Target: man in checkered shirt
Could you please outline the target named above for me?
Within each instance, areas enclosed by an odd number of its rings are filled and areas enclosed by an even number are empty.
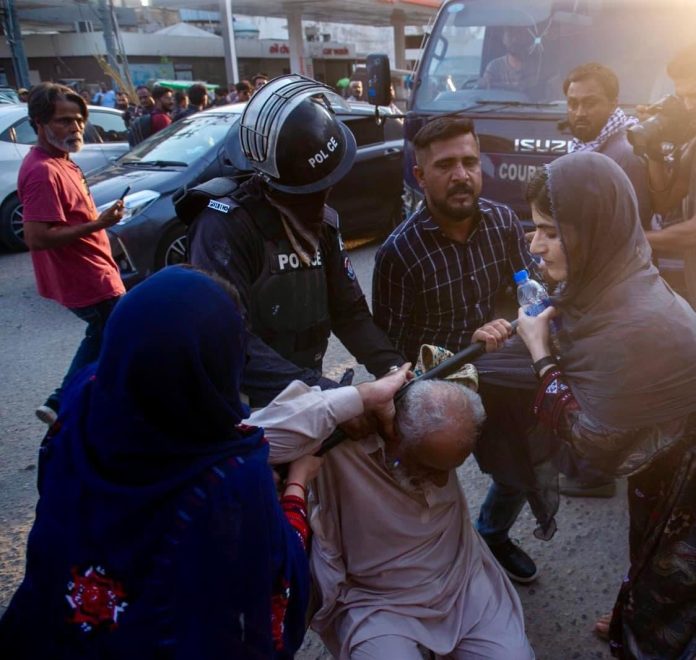
[[[499,291],[512,283],[513,273],[523,269],[536,273],[535,264],[527,248],[523,230],[516,215],[509,207],[479,197],[482,186],[479,145],[472,121],[466,118],[449,116],[436,118],[423,127],[414,138],[417,165],[413,171],[425,195],[426,204],[393,232],[377,253],[373,281],[373,312],[376,321],[407,359],[415,364],[421,344],[433,344],[457,352],[469,344],[475,331],[480,328],[507,337],[510,333],[509,322],[494,318],[494,300]],[[534,562],[516,545],[510,541],[508,533],[526,500],[524,493],[494,480],[481,510],[477,527],[498,560],[511,578],[521,582],[530,582],[538,575]]]

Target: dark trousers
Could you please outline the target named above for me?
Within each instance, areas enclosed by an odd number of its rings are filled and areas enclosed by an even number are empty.
[[[481,507],[476,526],[479,533],[489,545],[496,545],[504,542],[508,539],[510,530],[527,500],[525,493],[516,488],[511,487],[492,481],[486,497]]]
[[[85,335],[73,358],[69,368],[60,386],[47,398],[46,405],[58,412],[60,405],[60,401],[63,390],[75,374],[85,366],[97,360],[101,347],[103,335],[103,331],[109,316],[121,296],[118,296],[86,307],[74,308],[69,308],[76,316],[87,323]]]

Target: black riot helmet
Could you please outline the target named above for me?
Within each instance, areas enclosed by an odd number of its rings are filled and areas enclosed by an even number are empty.
[[[292,74],[273,79],[254,94],[242,114],[238,132],[234,131],[227,146],[228,155],[240,169],[253,169],[262,175],[270,187],[286,193],[305,194],[322,191],[332,186],[347,174],[353,164],[356,152],[356,143],[352,134],[336,116],[337,111],[350,112],[350,106],[330,88],[306,77]],[[247,161],[240,162],[240,155]]]

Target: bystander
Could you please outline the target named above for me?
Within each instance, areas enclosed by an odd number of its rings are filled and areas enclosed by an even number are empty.
[[[167,127],[172,121],[171,115],[174,105],[174,99],[172,90],[164,86],[156,86],[153,90],[152,94],[155,104],[151,114],[151,135]]]
[[[212,105],[216,107],[227,105],[228,103],[226,90],[224,86],[219,86],[215,88],[214,95],[214,99]]]
[[[171,114],[172,122],[184,117],[189,107],[189,97],[186,90],[177,90],[174,94],[174,106]]]
[[[195,83],[189,87],[187,91],[189,103],[185,111],[175,116],[174,121],[177,121],[190,116],[206,108],[208,104],[208,96],[206,86],[200,83]]]
[[[696,308],[696,137],[694,137],[677,152],[679,157],[677,169],[671,174],[663,160],[656,160],[654,156],[649,160],[650,177],[656,209],[659,213],[675,217],[677,221],[666,225],[659,230],[647,232],[647,239],[655,252],[683,257],[688,300],[692,307]],[[668,64],[667,73],[674,83],[675,93],[683,102],[692,117],[692,124],[696,126],[696,44],[695,44],[677,54]]]
[[[67,87],[50,83],[43,83],[33,88],[28,103],[30,122],[37,134],[37,142],[24,159],[18,176],[18,193],[23,206],[24,236],[31,253],[39,293],[62,304],[87,323],[86,334],[61,384],[36,411],[39,419],[51,425],[59,412],[62,389],[77,371],[97,358],[101,345],[103,328],[114,305],[125,291],[104,229],[117,223],[123,215],[123,202],[119,201],[102,213],[98,214],[82,171],[68,156],[81,149],[88,110],[83,98]]]
[[[425,195],[425,205],[393,232],[377,252],[373,280],[373,311],[378,324],[408,360],[415,361],[423,344],[433,344],[457,353],[471,342],[474,331],[493,320],[495,296],[512,283],[514,272],[524,269],[535,273],[534,262],[527,249],[521,224],[510,207],[480,197],[482,180],[478,139],[471,120],[461,117],[440,117],[425,125],[414,138],[417,165],[413,171]],[[498,478],[498,465],[491,468],[493,481],[477,523],[478,530],[510,577],[519,582],[530,582],[537,577],[537,569],[531,558],[509,539],[509,531],[527,500],[521,488]],[[497,325],[505,338],[511,326],[499,318]],[[501,422],[492,413],[484,396],[491,423]],[[521,445],[524,430],[519,429]]]
[[[653,212],[646,164],[642,159],[635,155],[626,135],[627,128],[636,123],[636,119],[627,116],[618,104],[619,90],[619,80],[612,70],[598,63],[588,63],[577,67],[569,73],[562,87],[567,98],[568,116],[568,123],[574,138],[571,144],[571,151],[594,151],[605,154],[617,163],[624,171],[630,179],[637,197],[640,218],[644,229],[649,229]]]
[[[251,97],[253,90],[251,84],[247,80],[243,80],[236,84],[236,102],[240,103],[243,102],[248,102]]]
[[[92,97],[92,104],[95,105],[114,108],[116,104],[116,96],[115,91],[107,87],[106,83],[101,82],[99,91]]]
[[[349,95],[347,99],[349,101],[363,101],[363,83],[359,80],[351,80],[349,84]]]
[[[253,88],[254,93],[259,90],[268,83],[269,79],[267,74],[260,72],[253,76],[251,80],[251,84]]]

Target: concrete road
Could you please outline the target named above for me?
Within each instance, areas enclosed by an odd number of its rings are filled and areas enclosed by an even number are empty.
[[[4,610],[22,575],[26,537],[32,521],[36,499],[36,458],[44,427],[34,416],[34,410],[63,376],[84,331],[84,324],[57,304],[40,298],[36,293],[29,254],[0,254],[0,497],[0,613]],[[535,583],[518,589],[524,606],[529,638],[541,660],[585,660],[610,657],[607,646],[594,637],[591,630],[595,618],[610,609],[627,563],[627,517],[625,501],[625,484],[621,482],[618,496],[610,500],[563,499],[558,517],[559,531],[551,542],[538,541],[532,537],[533,521],[527,508],[523,511],[512,534],[536,560],[542,574]],[[474,517],[488,486],[488,477],[480,472],[471,458],[458,471]],[[366,245],[353,250],[352,256],[355,268],[364,289],[369,292],[375,245]],[[355,363],[339,343],[333,339],[325,364],[327,375],[336,376]],[[303,660],[330,657],[311,632],[297,657]],[[356,382],[369,377],[363,369],[358,368]]]

